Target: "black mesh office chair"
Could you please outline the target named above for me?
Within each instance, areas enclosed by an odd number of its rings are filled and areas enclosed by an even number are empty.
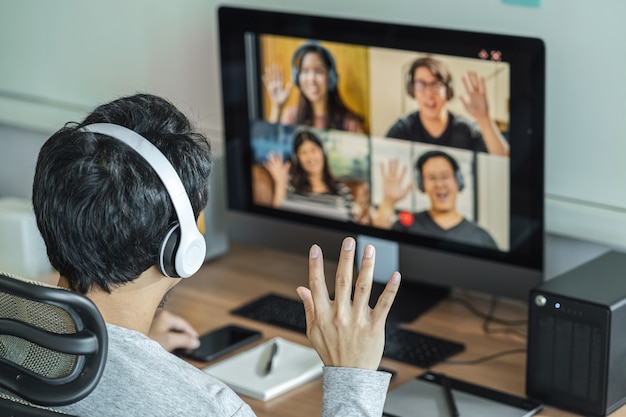
[[[107,357],[107,332],[103,318],[95,306],[87,297],[61,288],[26,280],[0,272],[0,409],[3,415],[30,416],[57,416],[61,414],[47,407],[73,403],[85,397],[94,390],[101,377]]]

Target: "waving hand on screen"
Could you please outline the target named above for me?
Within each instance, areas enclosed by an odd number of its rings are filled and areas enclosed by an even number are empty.
[[[281,110],[290,95],[293,84],[291,80],[288,80],[285,84],[284,72],[282,68],[275,64],[266,67],[262,76],[263,83],[269,95],[271,103],[271,110],[269,118],[269,123],[277,123],[279,120]]]
[[[375,226],[383,228],[390,228],[392,224],[392,219],[396,204],[407,196],[411,190],[411,184],[405,184],[405,179],[407,168],[405,165],[401,165],[397,159],[393,159],[389,161],[387,166],[381,163],[381,167],[383,197],[377,211],[376,217],[373,222]]]

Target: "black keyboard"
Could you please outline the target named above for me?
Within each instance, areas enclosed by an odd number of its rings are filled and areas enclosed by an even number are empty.
[[[458,353],[462,352],[465,348],[464,344],[456,342],[393,326],[387,326],[386,333],[386,341],[383,355],[387,358],[410,364],[422,368],[427,369],[444,360]]]
[[[291,330],[306,333],[306,320],[303,303],[301,301],[276,294],[268,294],[250,302],[232,311],[230,313]]]
[[[386,331],[386,340],[384,352],[385,357],[426,369],[466,349],[463,344],[390,325],[388,325]],[[302,333],[306,333],[306,323],[303,305],[301,301],[276,294],[268,294],[250,302],[232,311],[233,314]]]

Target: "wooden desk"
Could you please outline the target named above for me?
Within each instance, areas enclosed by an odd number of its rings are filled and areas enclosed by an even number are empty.
[[[310,345],[305,335],[229,314],[230,310],[269,292],[274,292],[297,298],[295,288],[299,285],[307,285],[308,264],[306,254],[298,255],[263,248],[232,244],[227,255],[207,263],[194,277],[182,281],[170,295],[167,304],[169,310],[184,317],[201,333],[227,323],[236,323],[263,331],[264,340],[277,335],[303,344]],[[469,361],[502,351],[525,348],[526,342],[525,337],[512,333],[497,333],[485,334],[482,327],[483,320],[472,314],[461,303],[455,302],[455,298],[465,299],[482,311],[488,311],[488,300],[481,296],[461,293],[441,302],[409,326],[418,331],[465,343],[466,350],[450,359],[456,361]],[[525,353],[516,353],[499,357],[482,363],[470,365],[441,364],[431,368],[436,372],[444,372],[453,377],[523,396],[525,389]],[[260,417],[320,416],[322,394],[321,377],[267,402],[245,398]],[[397,372],[391,383],[391,389],[423,373],[423,369],[384,358],[381,365]],[[500,303],[495,313],[497,317],[512,320],[525,320],[527,311],[525,303],[507,302]],[[538,415],[557,417],[574,415],[548,406]],[[335,264],[327,262],[327,279],[330,286],[334,282]],[[625,406],[611,416],[626,416]],[[525,334],[526,326],[513,327]]]

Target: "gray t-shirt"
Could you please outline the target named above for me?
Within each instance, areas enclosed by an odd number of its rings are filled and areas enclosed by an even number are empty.
[[[98,417],[137,416],[163,417],[180,416],[226,416],[241,417],[254,416],[252,409],[233,391],[220,381],[167,351],[156,342],[141,333],[107,323],[109,338],[109,349],[107,362],[102,378],[94,391],[84,399],[74,404],[57,408],[62,411],[80,416]],[[390,378],[388,373],[346,368],[325,367],[323,374],[324,382],[323,417],[340,416],[381,416]]]

